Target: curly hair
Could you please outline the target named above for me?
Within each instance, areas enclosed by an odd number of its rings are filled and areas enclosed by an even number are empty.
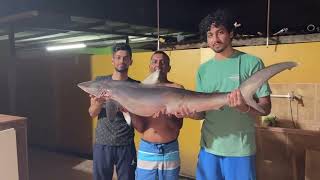
[[[201,20],[200,24],[199,25],[200,37],[203,41],[207,42],[207,32],[210,31],[212,25],[216,26],[215,27],[223,26],[228,30],[226,31],[230,32],[234,31],[234,28],[235,18],[231,13],[229,10],[223,9],[219,9],[209,14]]]
[[[128,52],[131,58],[132,56],[132,50],[130,46],[128,45],[130,44],[122,43],[119,43],[115,44],[112,48],[112,52],[113,56],[117,51],[123,50]]]

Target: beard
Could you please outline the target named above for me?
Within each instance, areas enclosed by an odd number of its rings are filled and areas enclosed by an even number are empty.
[[[121,73],[128,72],[128,67],[125,67],[121,68],[115,68],[116,71]]]
[[[216,53],[220,53],[222,52],[227,48],[223,45],[225,44],[219,44],[218,46],[213,46],[211,49]]]

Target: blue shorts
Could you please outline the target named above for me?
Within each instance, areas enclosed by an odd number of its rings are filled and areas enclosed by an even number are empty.
[[[199,153],[197,168],[196,173],[196,179],[199,180],[256,180],[255,165],[255,155],[250,156],[238,157],[233,157],[219,156],[206,152],[202,147]]]
[[[157,179],[162,180],[178,180],[179,177],[180,165],[179,148],[177,140],[168,143],[160,144],[155,144],[141,139],[139,148],[138,153],[137,161],[136,178],[138,180],[153,180]]]

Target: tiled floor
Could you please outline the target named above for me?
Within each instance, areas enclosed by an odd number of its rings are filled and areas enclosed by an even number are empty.
[[[35,148],[31,148],[29,151],[29,164],[30,180],[92,180],[92,161],[90,160],[84,159],[77,157],[54,152],[50,152],[43,150]],[[189,180],[191,179],[181,177],[179,180]]]

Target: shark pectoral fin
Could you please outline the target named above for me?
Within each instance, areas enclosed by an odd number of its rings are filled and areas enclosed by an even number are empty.
[[[114,121],[116,116],[119,109],[119,103],[111,99],[107,99],[105,103],[106,115],[108,121]]]
[[[157,84],[159,81],[160,70],[156,70],[156,71],[152,73],[144,79],[141,83],[144,84]]]

